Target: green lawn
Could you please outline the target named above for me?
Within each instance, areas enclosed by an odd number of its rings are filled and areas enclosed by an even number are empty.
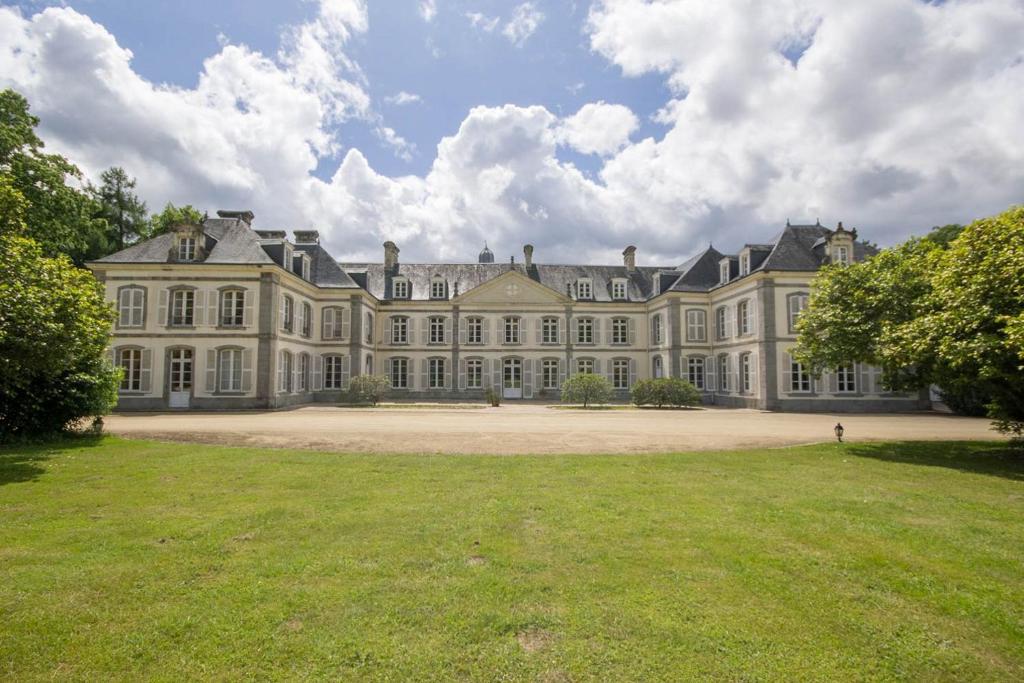
[[[106,438],[0,452],[0,680],[235,680],[256,678],[542,680],[1024,680],[1024,461],[992,444],[834,444],[778,450],[650,456],[367,456],[135,442]]]

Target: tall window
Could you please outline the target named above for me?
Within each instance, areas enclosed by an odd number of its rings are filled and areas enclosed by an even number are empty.
[[[856,391],[856,375],[854,366],[851,364],[840,366],[836,369],[837,391],[843,393],[851,393]]]
[[[687,324],[687,341],[702,342],[706,341],[706,313],[702,310],[688,310],[686,314]]]
[[[409,298],[409,282],[403,278],[396,278],[393,282],[393,298],[400,299],[405,299]]]
[[[466,387],[469,389],[481,389],[483,385],[483,361],[480,359],[470,359],[466,361]]]
[[[628,344],[628,319],[624,318],[614,318],[612,321],[612,344]]]
[[[720,264],[720,284],[723,284],[729,282],[730,277],[730,265],[727,261]]]
[[[542,389],[558,389],[559,361],[555,359],[546,359],[542,361]]]
[[[391,387],[401,389],[408,388],[408,359],[402,358],[395,358],[391,360]]]
[[[305,392],[308,386],[309,368],[309,364],[310,358],[308,354],[303,353],[298,356],[298,373],[296,391],[299,392]]]
[[[431,317],[429,320],[429,343],[434,344],[441,344],[445,343],[445,319],[442,317]]]
[[[445,359],[439,358],[432,358],[428,360],[428,386],[432,389],[443,389],[445,386]]]
[[[243,325],[244,321],[244,314],[245,292],[237,289],[231,289],[222,291],[220,310],[221,314],[220,321],[221,326],[228,327],[239,327]]]
[[[192,237],[183,237],[179,239],[178,246],[178,261],[194,261],[196,254],[196,240]]]
[[[467,344],[483,344],[483,319],[479,317],[471,317],[467,319]]]
[[[740,356],[741,388],[744,393],[750,393],[752,389],[752,371],[751,364],[752,362],[750,353],[745,353]]]
[[[559,321],[557,317],[551,316],[542,318],[542,343],[547,344],[554,344],[559,342]]]
[[[741,276],[749,274],[750,271],[749,266],[750,261],[749,258],[749,254],[742,254],[740,257],[740,274]]]
[[[404,316],[396,316],[392,318],[392,335],[391,344],[404,344],[408,343],[408,318]]]
[[[729,373],[729,360],[728,355],[723,354],[718,357],[719,373],[719,386],[722,392],[730,390]]]
[[[703,357],[689,357],[687,364],[687,381],[699,390],[704,390],[705,386],[705,362]]]
[[[145,290],[140,287],[125,287],[119,291],[119,317],[118,326],[124,328],[135,328],[144,326]]]
[[[750,319],[749,300],[743,300],[738,304],[737,311],[738,326],[740,335],[745,335],[750,333]]]
[[[788,305],[789,327],[790,331],[794,331],[800,314],[808,306],[808,295],[804,294],[793,294],[788,297]]]
[[[661,314],[657,314],[652,319],[652,333],[651,331],[652,341],[651,339],[653,345],[660,345],[663,341],[663,326]]]
[[[322,313],[322,335],[324,340],[338,339],[342,338],[342,320],[344,313],[344,309],[337,307],[325,307]]]
[[[172,296],[172,300],[170,326],[192,326],[194,319],[194,292],[191,290],[175,290]]]
[[[293,370],[292,364],[293,360],[292,354],[286,351],[282,351],[279,358],[278,389],[281,392],[292,392]]]
[[[282,301],[282,329],[287,332],[292,332],[294,327],[293,319],[294,313],[294,302],[290,296],[284,295]]]
[[[120,387],[120,391],[142,391],[141,379],[142,373],[142,351],[139,349],[122,349],[119,353],[118,363],[123,370],[123,375]]]
[[[592,299],[592,284],[590,279],[586,278],[577,279],[577,299]]]
[[[242,390],[241,374],[242,372],[242,351],[239,349],[223,349],[219,351],[218,364],[220,378],[219,385],[220,391],[225,392],[237,392]]]
[[[577,343],[582,344],[594,344],[594,320],[591,318],[581,318],[577,320]]]
[[[311,336],[311,330],[313,314],[311,305],[307,302],[303,302],[300,309],[299,326],[301,335],[307,337]]]
[[[663,365],[663,361],[661,356],[654,356],[652,363],[652,375],[655,379],[659,379],[664,376]]]
[[[520,333],[520,320],[518,317],[511,316],[504,318],[504,344],[519,344],[521,336]]]
[[[614,359],[612,363],[612,381],[614,389],[629,389],[629,363],[628,359]]]
[[[374,319],[371,313],[367,312],[364,317],[364,337],[365,343],[370,344],[373,342],[374,332]]]
[[[728,336],[727,329],[727,311],[725,306],[722,306],[716,309],[716,337],[719,339],[724,339]]]
[[[849,265],[849,251],[848,247],[844,246],[839,246],[835,248],[835,262],[841,265]]]
[[[446,298],[446,283],[444,279],[439,277],[434,277],[431,282],[431,299],[442,299]]]
[[[811,391],[811,380],[809,374],[801,363],[791,359],[791,371],[790,392],[807,392]]]
[[[343,367],[343,357],[339,355],[328,355],[324,357],[324,389],[329,390],[338,390],[343,389],[342,369]]]
[[[594,360],[587,358],[577,359],[577,372],[583,374],[592,374],[594,371]]]
[[[625,300],[627,297],[627,284],[625,280],[617,279],[612,281],[612,298],[616,300]]]

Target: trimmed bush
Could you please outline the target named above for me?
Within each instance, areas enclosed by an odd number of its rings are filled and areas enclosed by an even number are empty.
[[[492,388],[488,388],[485,392],[485,400],[491,407],[500,407],[502,398],[501,392]]]
[[[349,398],[351,402],[364,404],[377,405],[383,397],[390,385],[389,379],[382,375],[361,375],[351,378],[349,384]]]
[[[586,373],[577,373],[566,379],[561,388],[561,402],[566,403],[581,403],[585,409],[592,404],[607,404],[612,397],[613,389],[610,381],[602,375]]]
[[[664,406],[681,407],[693,406],[701,404],[701,394],[692,384],[684,380],[676,378],[643,379],[635,383],[631,390],[631,399],[636,406],[652,405],[660,408]]]

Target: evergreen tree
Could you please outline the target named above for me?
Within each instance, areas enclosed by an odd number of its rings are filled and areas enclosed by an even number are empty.
[[[146,205],[134,192],[136,180],[128,175],[122,167],[112,167],[102,173],[100,187],[90,187],[91,194],[99,206],[99,216],[105,220],[107,225],[107,239],[111,251],[119,251],[148,236],[149,224]]]

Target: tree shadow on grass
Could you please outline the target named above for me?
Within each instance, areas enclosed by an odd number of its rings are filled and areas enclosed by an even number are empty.
[[[845,451],[854,456],[886,461],[948,468],[1020,481],[1024,481],[1024,449],[997,442],[990,443],[968,442],[937,442],[851,443],[845,445]]]
[[[0,486],[34,480],[46,471],[40,464],[69,450],[100,446],[103,437],[89,434],[64,437],[50,441],[37,443],[9,444],[0,446]]]

